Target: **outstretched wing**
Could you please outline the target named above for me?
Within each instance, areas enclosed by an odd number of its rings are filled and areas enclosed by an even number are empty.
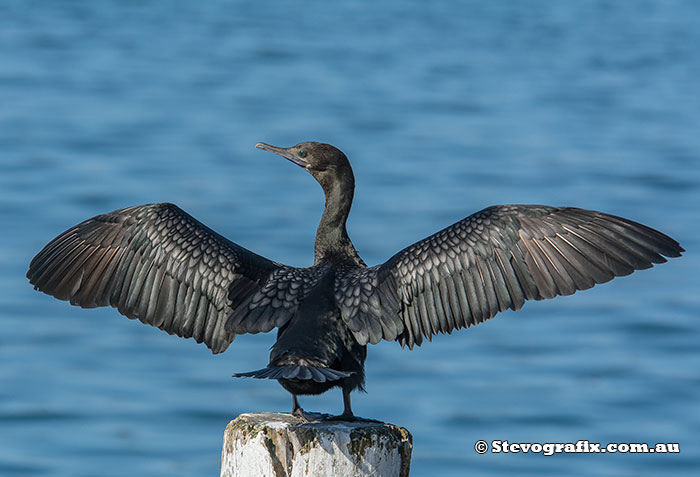
[[[111,305],[125,316],[159,328],[169,333],[203,342],[215,353],[223,352],[233,340],[236,333],[267,331],[286,322],[303,296],[303,288],[291,286],[290,281],[306,274],[308,269],[297,269],[278,264],[256,254],[228,240],[210,229],[173,204],[163,203],[132,207],[97,216],[71,228],[54,239],[32,260],[27,276],[36,289],[60,299],[85,308]],[[227,328],[226,321],[235,313],[238,326]],[[281,297],[273,302],[264,298],[270,294]],[[254,312],[259,320],[246,320]]]
[[[660,232],[630,220],[598,212],[576,208],[527,205],[490,206],[403,250],[382,265],[360,271],[346,279],[345,290],[338,286],[336,293],[345,321],[361,343],[398,339],[402,345],[420,345],[424,337],[430,340],[436,333],[445,333],[482,322],[507,309],[519,310],[526,300],[539,300],[572,293],[665,261],[664,256],[677,257],[684,251],[676,241]]]

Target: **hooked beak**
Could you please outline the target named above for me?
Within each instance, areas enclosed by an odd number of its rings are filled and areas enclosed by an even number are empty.
[[[303,168],[307,168],[308,163],[290,151],[291,148],[282,148],[270,145],[265,143],[260,142],[255,145],[256,149],[257,148],[272,152],[281,156],[298,165]]]

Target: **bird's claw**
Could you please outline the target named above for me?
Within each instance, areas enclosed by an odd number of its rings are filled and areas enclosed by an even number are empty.
[[[334,416],[329,416],[324,418],[325,421],[338,421],[353,422],[357,422],[378,423],[383,424],[382,421],[366,418],[361,417],[350,414],[341,414]]]
[[[300,408],[296,408],[291,414],[302,419],[307,423],[312,422],[320,422],[327,419],[330,415],[323,413],[311,412],[307,412]]]

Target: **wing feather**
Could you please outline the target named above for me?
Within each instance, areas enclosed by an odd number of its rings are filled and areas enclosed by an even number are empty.
[[[365,281],[372,284],[372,292],[359,295],[361,305],[339,300],[343,317],[352,317],[355,323],[369,322],[365,326],[372,327],[372,320],[392,320],[399,333],[397,337],[384,330],[384,339],[397,339],[403,345],[414,346],[438,333],[449,333],[453,330],[479,323],[507,309],[519,310],[526,300],[539,300],[573,293],[653,265],[665,262],[667,257],[678,257],[684,250],[677,242],[659,231],[627,219],[584,209],[527,205],[492,206],[474,214],[403,250],[381,265],[359,271],[355,282]],[[375,294],[381,297],[381,313],[362,313],[361,302]],[[356,325],[350,329],[361,344],[368,343],[364,336],[368,332]],[[336,293],[346,295],[353,291],[343,290]]]
[[[132,207],[97,216],[73,227],[51,241],[31,262],[27,276],[35,288],[55,297],[85,308],[110,305],[126,316],[160,328],[169,333],[203,342],[215,353],[224,351],[238,333],[256,332],[260,326],[246,319],[251,313],[261,319],[267,332],[274,326],[282,326],[293,314],[309,287],[294,287],[290,284],[296,280],[308,282],[313,273],[310,269],[297,269],[272,262],[226,239],[202,224],[173,204],[163,203]],[[281,311],[269,304],[264,305],[254,304],[252,300],[264,287],[279,290],[284,306]],[[236,313],[239,326],[228,327],[227,322]]]

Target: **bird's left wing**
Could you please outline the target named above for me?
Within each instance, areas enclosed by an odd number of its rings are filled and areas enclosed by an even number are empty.
[[[436,333],[445,333],[482,322],[507,309],[519,310],[527,299],[539,300],[572,293],[665,261],[664,256],[677,257],[683,250],[676,241],[660,232],[630,220],[598,212],[576,208],[527,205],[490,206],[406,248],[381,265],[357,271],[344,277],[336,286],[336,297],[344,320],[361,344],[397,339],[410,347],[421,344],[424,337],[430,340]]]
[[[232,242],[213,231],[173,204],[163,203],[130,207],[94,217],[74,226],[51,241],[31,262],[27,276],[35,288],[57,298],[85,308],[111,305],[125,316],[159,328],[169,333],[203,342],[215,353],[223,352],[238,334],[270,331],[274,326],[282,326],[293,314],[307,289],[305,285],[314,283],[310,270],[290,267],[271,261]]]

